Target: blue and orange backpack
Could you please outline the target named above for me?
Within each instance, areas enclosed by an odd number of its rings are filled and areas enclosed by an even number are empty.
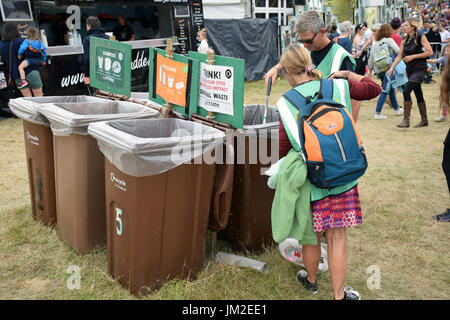
[[[308,170],[308,178],[313,185],[319,188],[331,189],[345,185],[361,177],[365,172],[368,166],[366,155],[353,118],[345,106],[333,100],[333,81],[329,79],[322,79],[319,91],[313,96],[304,97],[301,93],[294,89],[292,89],[283,95],[299,111],[298,122],[300,146],[304,155]]]

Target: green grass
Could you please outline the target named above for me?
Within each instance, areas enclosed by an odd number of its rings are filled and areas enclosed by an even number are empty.
[[[368,156],[369,167],[359,186],[363,212],[363,225],[348,230],[348,269],[346,283],[359,291],[364,299],[448,299],[450,292],[448,241],[450,224],[434,222],[430,216],[443,212],[450,204],[446,181],[441,167],[443,143],[450,123],[436,123],[431,120],[438,115],[439,82],[423,85],[430,123],[426,128],[400,130],[395,125],[402,120],[386,104],[382,113],[389,117],[385,120],[373,120],[376,100],[363,102],[357,125]],[[0,121],[0,144],[2,148],[0,159],[0,299],[135,299],[108,274],[106,248],[99,249],[84,255],[78,255],[57,236],[55,229],[47,228],[32,218],[31,213],[22,124],[18,118]],[[215,263],[208,245],[204,267],[193,281],[176,279],[168,282],[159,290],[153,292],[144,299],[331,299],[332,295],[329,272],[319,275],[319,294],[310,295],[296,283],[294,278],[298,268],[281,257],[277,247],[270,247],[258,255],[248,252],[247,256],[267,263],[270,271],[265,275],[252,270]],[[263,80],[245,84],[245,104],[266,104],[266,93]],[[68,266],[79,266],[81,274],[81,290],[68,290],[66,284],[71,274],[66,273]],[[381,290],[368,289],[367,280],[370,275],[366,270],[373,265],[379,266],[381,273]],[[272,90],[269,104],[273,106],[282,94],[289,89],[286,82],[280,80]],[[419,119],[418,107],[414,101],[411,121],[414,125]],[[219,240],[215,253],[219,250],[231,251],[228,243]],[[398,94],[399,104],[403,104],[402,94]]]

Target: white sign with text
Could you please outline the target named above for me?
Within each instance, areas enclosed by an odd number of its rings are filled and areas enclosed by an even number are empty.
[[[220,113],[233,116],[233,76],[234,72],[233,67],[210,65],[201,62],[200,67],[199,100],[199,106],[210,112]]]

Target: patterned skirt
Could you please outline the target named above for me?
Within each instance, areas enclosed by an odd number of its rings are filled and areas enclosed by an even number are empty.
[[[355,187],[344,193],[337,195],[332,195],[317,201],[311,202],[311,206],[313,217],[313,228],[315,232],[321,232],[330,228],[344,228],[353,227],[362,223],[362,219],[361,206],[359,196],[358,188],[356,185]]]

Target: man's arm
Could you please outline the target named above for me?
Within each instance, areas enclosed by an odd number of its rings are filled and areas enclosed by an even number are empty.
[[[354,67],[349,57],[347,56],[348,57],[344,58],[343,62],[342,62],[340,70],[353,71],[354,71]]]
[[[90,43],[89,38],[85,38],[83,42],[84,56],[83,66],[84,78],[84,82],[87,86],[90,82],[89,77],[89,65],[90,47]]]
[[[278,76],[278,75],[281,71],[282,67],[280,63],[278,63],[278,64],[271,68],[264,76],[266,87],[268,86],[268,82],[270,77],[272,77],[272,85],[274,85]]]

